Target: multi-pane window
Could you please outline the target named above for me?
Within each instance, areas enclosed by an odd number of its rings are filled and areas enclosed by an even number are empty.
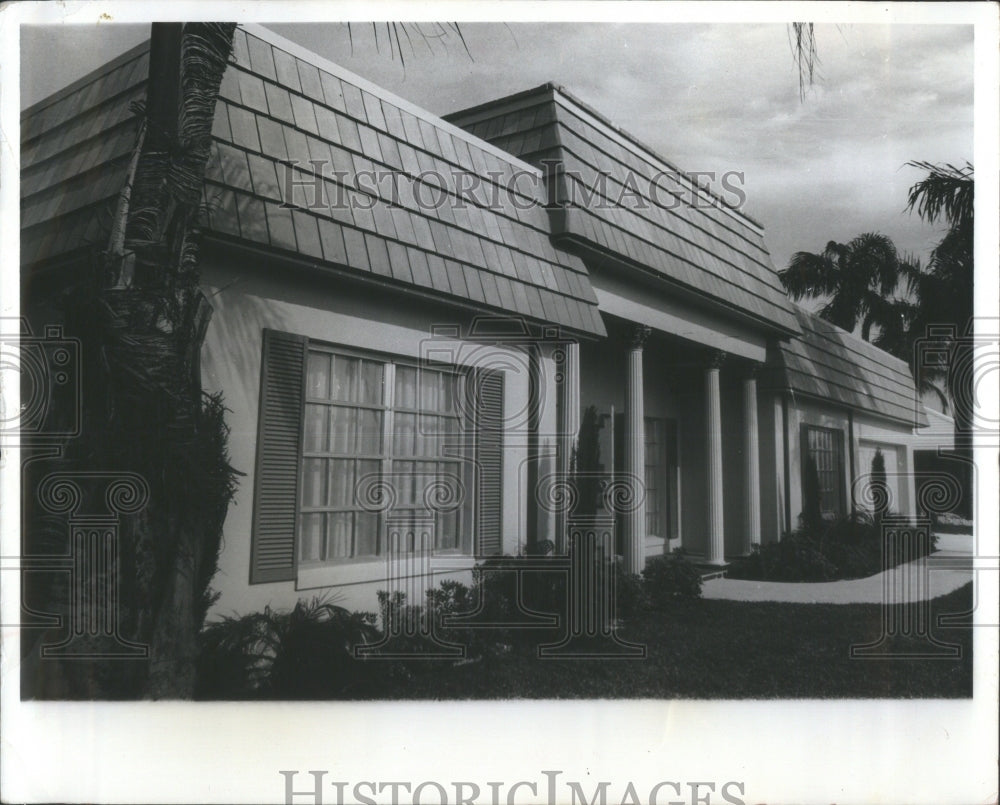
[[[433,517],[435,549],[460,549],[465,511],[463,505],[464,435],[457,403],[464,377],[451,368],[430,368],[354,355],[310,344],[307,359],[300,494],[298,551],[300,563],[331,562],[385,555],[384,516],[406,519]],[[387,490],[391,506],[385,511],[373,511],[365,490],[373,484]]]
[[[805,447],[808,452],[804,464],[804,471],[809,471],[810,462],[815,468],[819,491],[821,514],[826,517],[835,517],[843,514],[844,503],[843,486],[843,448],[841,432],[833,429],[811,426],[804,426]]]
[[[461,509],[453,504],[462,497],[463,447],[462,428],[456,403],[462,376],[452,372],[397,364],[395,368],[394,392],[392,406],[392,436],[390,456],[393,479],[396,485],[397,501],[394,512],[398,516],[406,513],[411,519],[433,513],[435,528],[434,548],[439,550],[459,548]]]
[[[645,418],[645,478],[646,532],[649,536],[668,537],[667,515],[668,511],[667,498],[666,450],[665,437],[665,423],[663,419]]]

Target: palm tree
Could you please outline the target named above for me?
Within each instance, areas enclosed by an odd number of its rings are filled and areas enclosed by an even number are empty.
[[[929,223],[946,223],[949,229],[931,253],[926,271],[906,271],[904,275],[913,304],[910,326],[910,338],[915,347],[918,340],[933,342],[945,359],[922,369],[944,377],[954,413],[957,445],[971,438],[974,391],[974,375],[971,369],[974,352],[973,344],[974,274],[973,245],[974,223],[974,168],[968,161],[964,167],[911,161],[911,166],[927,171],[927,176],[910,189],[907,208]]]
[[[853,332],[860,321],[862,339],[870,340],[872,327],[879,324],[880,316],[886,314],[884,301],[893,295],[899,283],[901,260],[892,241],[879,233],[865,233],[844,244],[830,240],[821,253],[798,252],[794,254],[787,268],[779,272],[779,278],[790,295],[796,301],[806,298],[824,298],[828,300],[819,313],[822,318],[849,332]]]
[[[122,518],[120,564],[122,637],[149,646],[149,663],[108,663],[101,667],[65,664],[50,684],[89,698],[128,697],[191,698],[195,691],[198,635],[212,600],[210,584],[215,572],[224,519],[235,490],[235,471],[229,466],[223,401],[202,391],[198,360],[212,311],[199,286],[198,237],[205,169],[211,149],[216,100],[232,49],[236,23],[152,24],[147,100],[133,108],[138,117],[136,141],[107,242],[87,291],[72,294],[66,316],[88,345],[87,376],[96,378],[84,406],[84,436],[66,447],[66,465],[113,472],[127,469],[143,476],[150,486],[150,504],[139,514]],[[411,41],[410,31],[427,42],[430,36],[417,24],[387,23],[383,34],[394,56],[404,57],[401,34]],[[458,24],[436,24],[434,36],[456,35],[466,45]],[[42,685],[36,695],[51,695]]]

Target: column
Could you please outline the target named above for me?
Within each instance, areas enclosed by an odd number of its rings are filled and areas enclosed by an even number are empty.
[[[721,412],[720,387],[719,382],[720,368],[725,356],[725,352],[715,351],[711,357],[709,365],[705,368],[705,390],[707,437],[708,454],[707,458],[708,542],[708,563],[713,564],[725,564],[723,495]]]
[[[572,457],[580,427],[580,345],[574,341],[561,346],[562,360],[558,363],[559,415],[558,431],[559,435],[558,458],[558,472],[561,479],[569,479],[572,473]],[[565,553],[568,548],[569,511],[567,507],[558,507],[556,514],[556,527],[557,553]]]
[[[624,421],[624,469],[627,481],[632,487],[632,503],[623,515],[624,567],[626,572],[634,574],[642,573],[645,557],[646,518],[644,478],[645,474],[645,447],[643,381],[643,346],[651,330],[646,326],[636,325],[629,334]]]
[[[761,531],[759,436],[756,375],[759,367],[756,363],[751,369],[750,373],[743,381],[744,433],[744,507],[745,519],[743,553],[750,554],[753,545],[760,545]]]

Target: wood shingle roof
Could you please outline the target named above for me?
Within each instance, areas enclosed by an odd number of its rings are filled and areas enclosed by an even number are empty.
[[[136,135],[136,120],[129,107],[132,102],[145,99],[150,47],[146,41],[72,85],[25,110],[21,117],[21,266],[26,266],[62,256],[85,245],[100,244],[107,238],[117,197],[124,183]]]
[[[766,385],[888,418],[913,428],[927,425],[926,415],[915,389],[911,373],[906,363],[797,306],[796,314],[803,336],[780,343],[768,362]]]
[[[406,285],[415,285],[445,297],[455,297],[483,308],[520,314],[531,320],[555,323],[571,331],[595,335],[605,332],[586,268],[580,258],[556,249],[550,241],[544,184],[534,168],[255,25],[236,33],[234,61],[224,76],[215,122],[216,146],[206,179],[211,230]]]
[[[217,235],[281,251],[403,287],[409,286],[485,310],[512,313],[592,337],[606,334],[586,267],[580,258],[554,247],[550,239],[544,182],[539,170],[256,25],[236,30],[233,59],[224,76],[213,126],[214,144],[206,175],[206,229]],[[22,266],[28,266],[106,239],[117,194],[123,183],[137,128],[128,104],[145,97],[149,50],[148,42],[22,114]]]
[[[550,177],[550,201],[561,210],[553,218],[553,237],[567,237],[661,276],[675,286],[748,316],[763,326],[784,335],[797,333],[796,319],[770,259],[760,226],[693,182],[690,178],[560,87],[550,84],[447,116],[452,122],[535,165],[546,166]]]

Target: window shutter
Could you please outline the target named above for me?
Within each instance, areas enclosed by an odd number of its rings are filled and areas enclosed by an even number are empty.
[[[476,459],[478,471],[477,498],[477,555],[493,555],[502,553],[503,479],[503,394],[504,390],[503,375],[500,371],[479,371],[477,375],[477,393],[475,402],[476,440]]]
[[[250,584],[292,580],[296,579],[296,523],[299,488],[303,399],[305,378],[306,338],[264,329],[252,534]]]

